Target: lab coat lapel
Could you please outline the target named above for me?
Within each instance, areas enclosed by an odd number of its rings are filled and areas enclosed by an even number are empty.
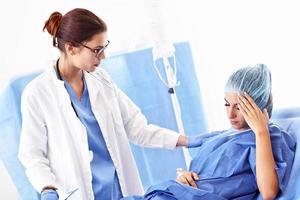
[[[86,137],[85,130],[85,129],[78,117],[77,117],[75,112],[72,106],[71,105],[71,100],[69,95],[64,85],[64,82],[58,79],[56,75],[55,69],[51,69],[50,72],[51,73],[51,77],[55,85],[57,91],[56,94],[55,92],[59,107],[63,112],[62,112],[65,119],[67,119],[66,121],[72,129],[77,130],[74,132],[79,133],[71,136],[73,137],[76,135],[81,139],[85,139]]]
[[[98,76],[96,75],[92,75],[85,72],[84,74],[89,94],[90,101],[92,109],[93,112],[98,122],[101,129],[103,136],[107,136],[109,124],[109,111],[107,110],[107,106],[106,97],[104,96],[103,89],[103,85],[100,78],[99,80],[92,76]]]
[[[51,76],[51,78],[55,85],[55,87],[57,91],[56,95],[57,101],[60,107],[61,108],[66,107],[67,104],[70,103],[70,98],[64,86],[64,81],[58,79],[55,71],[54,68],[52,68],[48,71]]]

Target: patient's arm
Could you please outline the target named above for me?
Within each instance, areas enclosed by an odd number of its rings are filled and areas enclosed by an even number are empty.
[[[199,180],[199,178],[197,174],[198,173],[186,171],[184,171],[179,174],[179,175],[176,179],[177,182],[191,186],[197,188],[197,186],[195,182],[197,180]]]
[[[256,170],[257,184],[260,191],[264,199],[274,199],[279,191],[278,180],[277,174],[275,170],[275,161],[273,156],[271,143],[270,138],[270,136],[268,130],[267,130],[256,133]]]
[[[256,140],[256,172],[257,184],[260,192],[264,199],[274,199],[279,191],[278,180],[277,174],[275,170],[275,161],[273,155],[272,148],[268,126],[269,118],[266,109],[262,112],[257,106],[253,100],[247,93],[244,97],[240,95],[238,97],[240,105],[240,109],[248,125],[252,129],[255,134]]]

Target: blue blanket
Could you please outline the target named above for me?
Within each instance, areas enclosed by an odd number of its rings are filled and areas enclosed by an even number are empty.
[[[217,200],[232,199],[257,199],[259,192],[256,182],[256,150],[255,137],[254,133],[250,130],[239,132],[233,129],[230,129],[225,131],[215,132],[209,134],[203,135],[203,144],[198,149],[197,155],[193,160],[190,167],[190,171],[196,172],[199,176],[200,180],[196,182],[198,188],[197,189],[184,185],[180,184],[175,181],[167,181],[149,188],[143,197],[136,196],[124,198],[124,200],[142,200],[183,199],[187,200],[200,199],[213,199]],[[295,140],[288,134],[274,124],[270,124],[269,128],[271,138],[273,153],[276,163],[276,171],[278,176],[280,191],[283,191],[287,185],[293,162],[296,146]]]

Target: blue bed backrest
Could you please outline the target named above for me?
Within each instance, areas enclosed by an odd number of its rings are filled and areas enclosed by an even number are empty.
[[[24,89],[28,82],[29,82],[39,74],[41,73],[39,72],[15,78],[11,81],[0,96],[0,157],[5,167],[17,190],[21,200],[36,200],[40,199],[39,195],[34,189],[26,177],[24,168],[18,159],[18,150],[20,134],[21,126],[21,117],[20,106],[21,96]]]
[[[297,107],[293,108],[288,108],[276,110],[274,111],[272,116],[271,121],[278,125],[289,133],[294,137],[297,142],[297,146],[296,150],[295,157],[291,173],[289,182],[284,192],[277,198],[281,200],[296,199],[300,199],[300,189],[299,191],[300,185],[300,150],[299,146],[300,140],[300,107]]]

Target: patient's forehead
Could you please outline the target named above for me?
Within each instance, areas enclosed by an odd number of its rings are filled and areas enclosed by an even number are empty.
[[[238,104],[238,98],[237,100],[238,92],[226,92],[224,95],[224,99],[227,103],[232,104]]]

